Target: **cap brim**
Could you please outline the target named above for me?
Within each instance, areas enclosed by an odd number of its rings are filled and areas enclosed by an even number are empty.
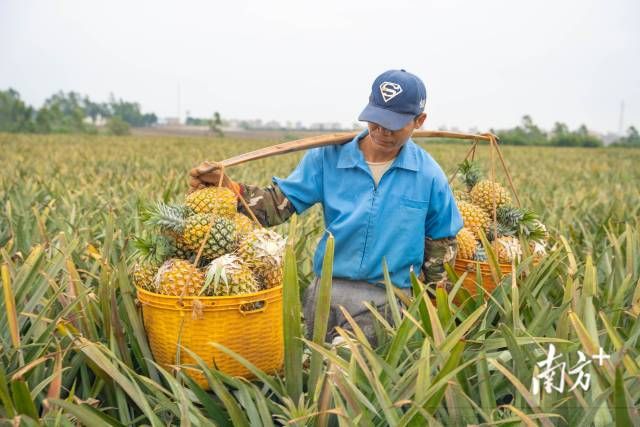
[[[384,109],[371,104],[368,104],[357,119],[362,121],[375,123],[389,130],[396,131],[401,129],[407,125],[415,116],[413,113],[399,113]]]

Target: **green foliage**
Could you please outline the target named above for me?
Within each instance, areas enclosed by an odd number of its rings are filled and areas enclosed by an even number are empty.
[[[128,134],[128,126],[147,126],[157,123],[157,118],[155,114],[142,114],[139,104],[116,99],[111,95],[110,103],[95,103],[87,97],[74,92],[65,93],[61,91],[49,97],[41,108],[37,110],[27,105],[21,100],[18,92],[12,89],[0,92],[0,132],[45,133],[77,133],[96,134],[98,120],[108,118],[107,132],[116,135]]]
[[[119,136],[126,135],[130,134],[130,127],[128,123],[118,116],[114,116],[109,119],[106,127],[109,134]]]
[[[537,125],[534,124],[530,116],[527,115],[523,116],[521,125],[509,130],[500,130],[494,133],[500,138],[500,143],[511,145],[549,145],[546,133],[540,129]]]
[[[110,101],[108,105],[109,116],[118,117],[125,122],[134,127],[142,127],[151,125],[157,123],[157,118],[155,114],[142,114],[140,106],[138,103],[128,102],[121,99],[116,99],[112,94],[110,97]]]
[[[22,101],[18,92],[11,88],[5,91],[0,91],[0,132],[29,132],[33,131],[33,122],[32,124],[33,109],[27,105]]]
[[[628,128],[627,135],[616,140],[611,146],[625,147],[632,148],[640,148],[640,135],[637,129],[633,126]]]
[[[501,143],[508,145],[524,145],[574,147],[598,147],[603,146],[603,142],[596,136],[590,133],[586,126],[582,125],[575,131],[570,131],[565,123],[556,122],[551,133],[547,134],[536,125],[533,122],[530,116],[527,115],[522,118],[522,125],[512,129],[495,131]]]
[[[556,123],[552,132],[550,141],[551,145],[569,147],[598,147],[603,146],[603,142],[595,136],[589,133],[589,132],[585,125],[581,125],[577,130],[573,132],[569,131],[566,125],[561,123]]]

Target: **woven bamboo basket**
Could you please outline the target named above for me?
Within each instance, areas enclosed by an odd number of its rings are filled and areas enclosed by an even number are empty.
[[[497,285],[491,272],[491,268],[487,262],[482,262],[464,259],[456,259],[454,265],[455,272],[460,276],[466,272],[467,276],[463,279],[462,287],[468,291],[470,295],[475,296],[478,292],[478,287],[482,288],[489,294],[493,292]],[[502,276],[511,274],[512,270],[511,264],[500,263],[499,266]],[[479,266],[482,282],[483,283],[478,283],[477,278],[477,272]]]
[[[216,297],[181,297],[156,294],[137,288],[138,298],[141,304],[144,324],[155,361],[168,370],[177,365],[196,365],[195,360],[182,349],[179,351],[180,357],[176,360],[179,345],[194,352],[211,367],[215,367],[229,375],[252,378],[250,371],[232,357],[212,346],[211,342],[216,342],[239,354],[267,373],[274,373],[280,370],[283,363],[284,353],[282,299],[282,285],[273,288],[250,294]],[[185,370],[188,375],[204,388],[209,388],[206,379],[198,370]]]

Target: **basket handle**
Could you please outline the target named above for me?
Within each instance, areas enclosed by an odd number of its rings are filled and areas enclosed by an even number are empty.
[[[260,300],[258,301],[245,301],[241,302],[239,306],[238,307],[239,312],[243,315],[245,315],[257,313],[265,311],[268,305],[268,301],[266,300]],[[257,303],[262,303],[262,305],[258,308],[245,309],[244,307],[250,304],[255,304]]]

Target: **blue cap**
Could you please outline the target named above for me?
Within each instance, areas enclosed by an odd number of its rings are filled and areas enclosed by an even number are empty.
[[[375,123],[387,129],[394,131],[403,128],[412,119],[423,112],[426,102],[426,88],[420,78],[404,70],[389,70],[377,77],[373,84],[368,104],[359,116],[358,120]]]

